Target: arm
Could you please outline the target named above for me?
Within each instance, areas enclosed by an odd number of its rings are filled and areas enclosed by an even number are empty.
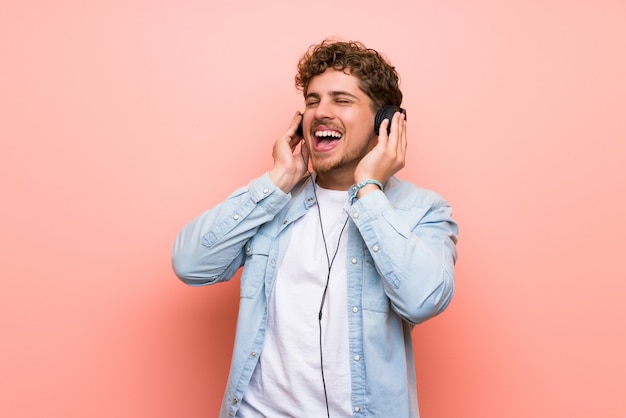
[[[272,219],[286,204],[290,199],[290,195],[286,194],[272,182],[268,173],[252,181],[249,185],[236,191],[225,201],[200,216],[185,226],[177,236],[172,253],[172,266],[177,276],[186,283],[192,285],[204,285],[229,280],[241,266],[245,257],[243,246],[256,232],[260,226]]]
[[[178,235],[172,252],[172,266],[177,276],[186,283],[192,285],[204,285],[229,280],[241,266],[245,258],[243,250],[244,245],[257,231],[260,226],[274,218],[290,199],[290,191],[306,174],[308,154],[303,146],[298,152],[296,148],[301,139],[296,132],[301,116],[299,112],[294,115],[288,129],[275,143],[273,149],[274,166],[261,177],[250,182],[248,186],[235,192],[225,201],[186,225]]]
[[[454,266],[456,259],[456,243],[458,235],[458,226],[451,217],[451,207],[434,193],[419,189],[421,198],[401,208],[394,207],[386,195],[380,191],[374,191],[359,199],[350,207],[349,212],[368,248],[381,278],[384,290],[390,301],[392,308],[402,317],[409,322],[415,324],[422,322],[440,313],[448,306],[454,291]]]
[[[446,202],[434,193],[415,189],[404,191],[416,201],[403,204],[402,208],[395,207],[386,195],[396,193],[395,203],[405,199],[404,195],[398,196],[398,190],[381,192],[376,185],[367,185],[359,190],[358,199],[350,209],[352,217],[369,249],[382,280],[384,289],[394,310],[406,320],[412,323],[419,323],[442,312],[450,302],[454,289],[454,265],[456,257],[457,224],[451,219],[451,209]],[[407,142],[406,117],[397,111],[391,121],[386,120],[381,123],[377,144],[361,161],[355,171],[355,185],[366,179],[375,179],[383,184],[405,165]],[[387,124],[391,124],[390,132],[387,136]]]

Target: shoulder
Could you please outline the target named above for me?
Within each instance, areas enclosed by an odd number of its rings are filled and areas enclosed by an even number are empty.
[[[440,195],[434,191],[419,187],[411,182],[401,180],[394,176],[387,181],[384,186],[384,193],[396,208],[409,207],[420,207],[424,208],[443,207],[449,206],[448,202]]]

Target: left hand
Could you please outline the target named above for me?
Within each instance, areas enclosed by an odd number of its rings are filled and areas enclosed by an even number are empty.
[[[396,112],[391,121],[386,119],[381,123],[378,135],[378,142],[371,151],[366,154],[362,159],[355,170],[354,177],[355,185],[366,179],[374,179],[384,184],[389,178],[400,170],[405,166],[407,141],[406,119],[404,114],[400,112]],[[378,188],[374,185],[369,185],[360,190],[365,193],[369,190],[375,190]],[[391,129],[389,134],[387,134],[387,127],[391,122]]]

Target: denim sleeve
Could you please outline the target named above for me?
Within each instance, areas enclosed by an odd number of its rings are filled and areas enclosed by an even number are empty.
[[[190,285],[206,285],[230,279],[241,266],[245,258],[244,245],[256,232],[260,226],[274,218],[290,199],[290,194],[284,194],[271,180],[266,172],[263,176],[253,180],[245,187],[238,189],[224,201],[189,223],[178,233],[172,252],[172,266],[175,273],[182,281]]]
[[[373,259],[385,292],[395,312],[413,325],[422,322],[442,312],[448,305],[454,293],[454,265],[457,257],[456,248],[458,233],[458,226],[452,218],[452,210],[448,204],[435,193],[424,191],[426,198],[415,199],[415,203],[395,207],[382,191],[374,191],[357,200],[347,211],[356,225]]]

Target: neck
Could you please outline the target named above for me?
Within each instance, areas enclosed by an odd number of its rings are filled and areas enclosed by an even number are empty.
[[[316,183],[321,187],[325,189],[334,190],[339,190],[346,191],[350,189],[354,182],[354,170],[335,170],[325,173],[318,173],[316,179]]]

